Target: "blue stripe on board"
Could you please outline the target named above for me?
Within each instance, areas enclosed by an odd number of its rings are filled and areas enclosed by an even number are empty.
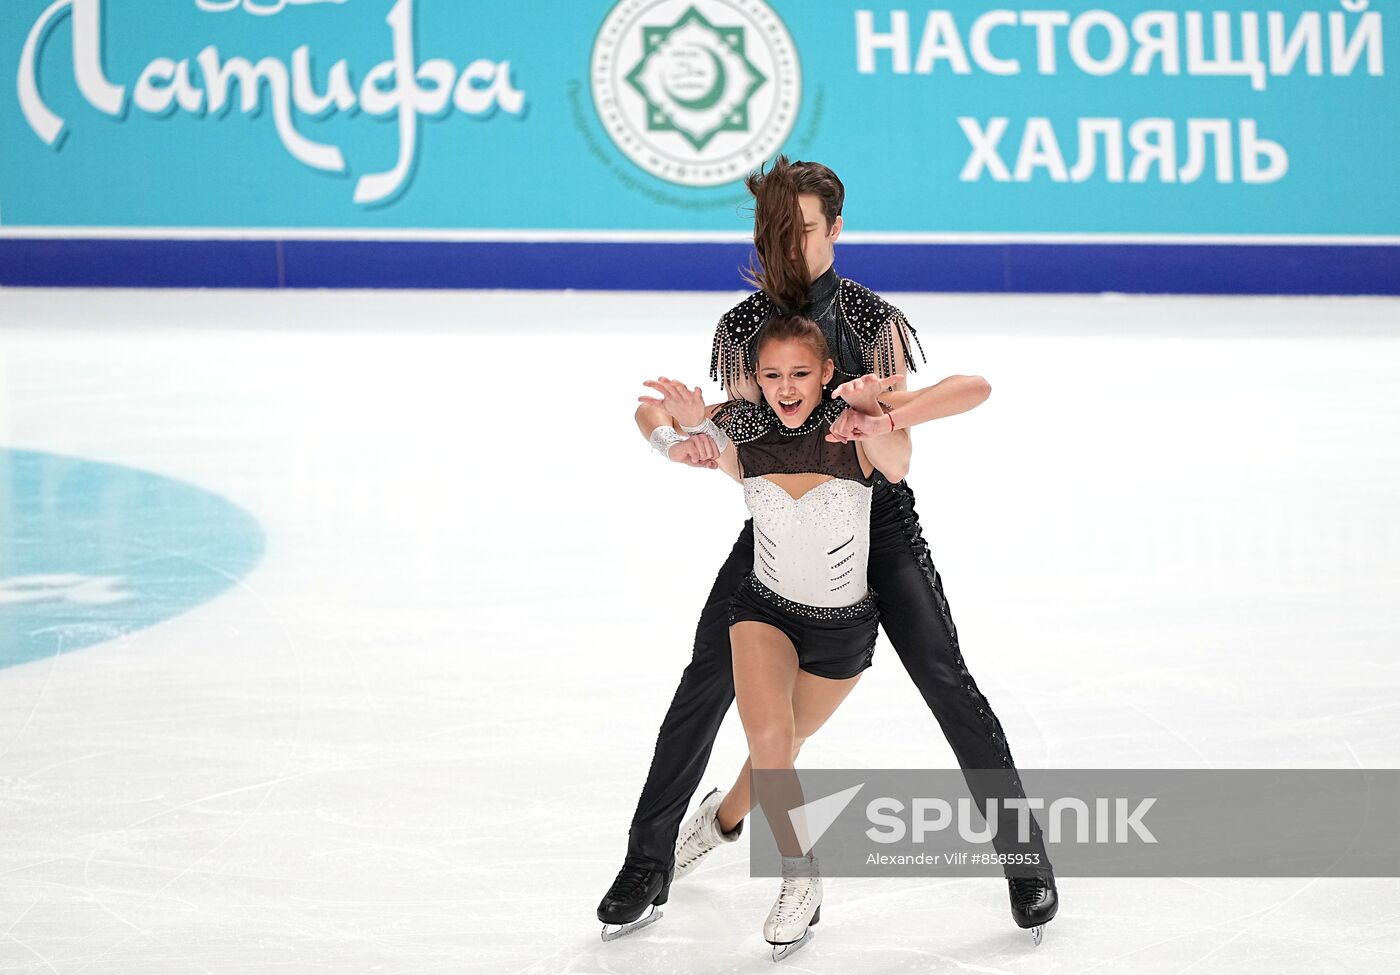
[[[274,288],[283,285],[279,268],[279,241],[231,241],[128,239],[0,239],[0,285],[24,286],[131,287],[201,287]]]
[[[458,242],[415,241],[275,240],[0,239],[0,286],[338,288],[464,288],[630,290],[741,290],[738,268],[747,262],[751,248],[740,243]],[[1047,244],[897,244],[847,243],[837,248],[841,272],[879,291],[1254,294],[1400,294],[1400,245]]]

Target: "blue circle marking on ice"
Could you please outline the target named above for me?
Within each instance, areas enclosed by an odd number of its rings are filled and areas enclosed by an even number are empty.
[[[224,498],[190,484],[134,468],[39,452],[0,449],[0,669],[107,641],[179,615],[230,589],[257,564],[264,550],[264,532],[253,517]]]

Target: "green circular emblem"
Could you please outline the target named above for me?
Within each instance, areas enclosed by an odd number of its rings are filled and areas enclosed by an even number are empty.
[[[590,84],[597,114],[612,140],[631,161],[654,176],[686,186],[713,186],[737,181],[780,150],[795,125],[801,97],[801,71],[796,49],[782,20],[763,0],[620,0],[609,13],[595,39],[590,66]]]

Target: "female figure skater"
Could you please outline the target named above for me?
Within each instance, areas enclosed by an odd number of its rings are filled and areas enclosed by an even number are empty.
[[[807,943],[809,926],[819,921],[823,893],[815,857],[803,854],[787,812],[804,802],[792,768],[801,743],[817,731],[847,696],[871,661],[878,632],[877,594],[866,584],[873,472],[897,482],[906,474],[912,447],[907,430],[895,430],[893,419],[848,438],[831,430],[848,405],[866,415],[883,416],[879,395],[903,377],[866,376],[838,387],[838,399],[824,397],[835,366],[820,328],[808,319],[788,315],[768,322],[758,340],[756,380],[763,398],[756,404],[740,398],[706,408],[699,390],[665,378],[646,383],[662,396],[638,398],[663,409],[680,432],[708,432],[709,438],[676,439],[667,456],[674,461],[715,466],[743,484],[756,538],[755,563],[729,602],[728,615],[734,686],[751,755],[735,788],[744,790],[746,811],[749,768],[789,773],[759,777],[758,796],[782,852],[783,885],[763,928],[777,961]],[[967,399],[968,410],[984,399],[989,388],[977,377],[952,377],[967,380],[975,400]],[[907,404],[917,393],[886,393]]]

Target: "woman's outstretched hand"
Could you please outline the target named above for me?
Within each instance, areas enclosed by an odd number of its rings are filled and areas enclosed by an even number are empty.
[[[677,381],[670,380],[663,376],[656,381],[644,381],[644,385],[656,390],[662,394],[662,398],[638,396],[639,402],[647,403],[660,406],[683,426],[695,427],[700,425],[705,419],[705,406],[702,392],[698,386],[692,389]]]
[[[868,374],[840,385],[833,390],[831,397],[844,399],[852,408],[864,414],[873,415],[881,412],[878,395],[893,388],[896,383],[904,378],[903,374],[886,377],[881,377],[875,374]]]

